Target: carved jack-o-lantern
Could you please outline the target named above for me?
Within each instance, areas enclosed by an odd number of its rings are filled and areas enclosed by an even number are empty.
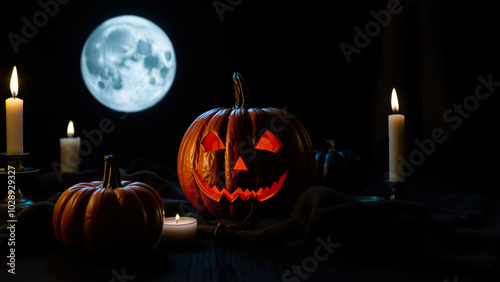
[[[240,219],[248,215],[252,210],[273,212],[278,212],[283,208],[313,181],[315,172],[314,153],[308,133],[299,121],[292,115],[283,110],[274,108],[246,108],[249,102],[241,76],[237,72],[233,76],[237,102],[234,108],[216,108],[201,115],[193,122],[185,134],[180,147],[178,157],[178,174],[181,187],[188,200],[201,212],[206,215],[211,215],[217,218],[228,217]]]

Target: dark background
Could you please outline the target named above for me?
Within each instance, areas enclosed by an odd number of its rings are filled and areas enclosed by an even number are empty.
[[[401,13],[391,15],[391,21],[348,63],[339,46],[342,41],[354,46],[355,26],[362,30],[375,19],[370,12],[388,8],[386,1],[235,1],[231,11],[225,11],[221,20],[211,0],[155,1],[151,0],[133,1],[70,1],[66,4],[59,4],[59,12],[15,53],[7,37],[10,31],[21,36],[22,16],[30,19],[41,9],[37,1],[3,1],[0,11],[0,97],[10,97],[9,83],[13,65],[17,65],[20,83],[19,97],[24,99],[24,148],[30,155],[29,166],[39,167],[43,173],[51,172],[51,163],[59,160],[59,138],[65,136],[68,120],[73,119],[79,137],[82,130],[95,131],[103,118],[110,118],[117,129],[104,136],[103,142],[92,148],[92,153],[81,161],[81,169],[101,167],[103,154],[115,154],[123,167],[140,156],[175,168],[178,148],[185,131],[195,118],[206,111],[219,106],[232,107],[235,102],[231,76],[235,71],[242,72],[256,107],[284,107],[299,118],[309,131],[315,148],[323,147],[323,137],[336,138],[342,147],[358,151],[370,166],[374,179],[382,179],[387,166],[387,116],[390,112],[390,96],[392,87],[397,87],[402,113],[406,115],[406,149],[408,154],[417,148],[413,140],[430,138],[434,128],[443,128],[448,138],[417,167],[413,179],[432,173],[458,189],[498,197],[496,184],[498,167],[497,132],[498,93],[493,93],[454,130],[442,115],[455,104],[462,104],[465,98],[474,94],[479,75],[500,82],[498,67],[499,49],[497,12],[489,2],[423,1],[400,1]],[[92,97],[84,85],[80,72],[80,54],[87,36],[105,19],[124,14],[133,14],[147,18],[161,27],[169,36],[174,45],[178,65],[174,84],[167,96],[157,105],[145,111],[124,116],[105,107]],[[5,150],[5,129],[0,131],[0,151]],[[2,105],[0,115],[4,119],[5,109]]]

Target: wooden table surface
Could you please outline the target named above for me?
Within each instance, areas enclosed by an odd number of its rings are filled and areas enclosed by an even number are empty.
[[[424,262],[395,262],[389,263],[372,258],[345,256],[341,254],[341,246],[330,254],[319,245],[297,248],[266,244],[245,244],[234,242],[222,242],[198,240],[194,246],[172,249],[156,244],[147,254],[137,255],[126,255],[111,259],[80,257],[74,256],[61,247],[56,247],[49,250],[18,255],[16,259],[16,275],[8,274],[3,262],[0,281],[206,281],[286,281],[420,281],[424,282],[434,281],[439,282],[450,281],[499,281],[450,268],[434,267]]]
[[[327,237],[321,236],[309,245],[298,247],[291,247],[278,243],[246,243],[231,241],[220,241],[204,240],[201,236],[193,246],[178,248],[160,246],[158,242],[145,254],[129,254],[125,249],[123,254],[110,254],[110,258],[79,257],[69,253],[52,238],[53,242],[44,241],[32,242],[31,238],[40,238],[39,234],[24,234],[36,249],[20,250],[22,246],[28,246],[28,241],[19,241],[19,249],[16,253],[16,275],[7,273],[7,252],[3,248],[0,257],[0,282],[9,281],[143,281],[250,281],[254,282],[277,281],[291,282],[310,281],[344,281],[459,282],[487,282],[500,281],[500,277],[492,277],[486,273],[468,272],[457,264],[453,266],[442,263],[436,264],[420,259],[390,257],[386,254],[366,252],[354,253],[345,246],[325,246],[325,242],[329,242]],[[424,185],[408,190],[407,194],[414,203],[422,203],[431,208],[442,207],[446,199],[456,198],[454,203],[463,203],[457,199],[474,198],[477,208],[469,205],[452,206],[457,210],[474,211],[478,210],[486,213],[485,218],[493,217],[492,212],[493,206],[484,204],[485,199],[467,194],[436,194],[433,189]],[[374,195],[376,186],[366,192]],[[47,200],[45,196],[31,200]],[[20,240],[23,234],[19,233],[16,239]],[[492,223],[490,227],[500,226]],[[482,240],[475,240],[479,245]],[[490,220],[498,220],[497,216]],[[484,210],[484,205],[490,208]],[[428,181],[424,183],[435,183]]]

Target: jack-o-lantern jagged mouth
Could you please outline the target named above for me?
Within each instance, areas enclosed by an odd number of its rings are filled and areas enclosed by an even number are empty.
[[[243,200],[247,200],[253,197],[259,202],[264,201],[272,197],[280,190],[284,183],[286,179],[288,174],[288,170],[283,174],[281,175],[278,181],[273,183],[270,187],[260,188],[255,191],[251,191],[248,189],[244,190],[239,187],[232,192],[227,191],[225,188],[219,189],[216,186],[212,187],[205,181],[203,181],[201,175],[196,171],[194,171],[195,179],[202,192],[207,196],[213,200],[219,202],[223,195],[227,199],[232,203],[239,197]]]

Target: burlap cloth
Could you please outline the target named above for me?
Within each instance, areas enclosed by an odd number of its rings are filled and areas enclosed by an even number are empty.
[[[249,218],[243,223],[225,219],[220,220],[207,218],[197,212],[181,193],[175,178],[165,177],[150,171],[138,171],[127,175],[122,169],[122,179],[144,182],[156,188],[163,200],[166,216],[173,216],[178,213],[184,216],[190,216],[198,219],[198,238],[205,240],[219,240],[252,243],[269,243],[296,246],[314,244],[319,237],[340,244],[343,253],[350,255],[360,255],[368,257],[396,257],[400,259],[425,259],[475,270],[499,272],[500,234],[497,224],[487,224],[486,215],[471,216],[467,211],[446,214],[435,212],[423,206],[404,201],[383,201],[375,203],[362,203],[351,197],[339,193],[328,187],[315,186],[306,188],[293,207],[286,215],[279,217],[269,217]],[[57,243],[53,235],[51,219],[54,205],[62,192],[58,192],[45,200],[23,209],[16,209],[16,233],[17,251],[34,251],[52,247]],[[2,249],[7,247],[9,233],[6,207],[1,207],[0,212],[0,237]],[[488,215],[500,219],[500,209],[497,201],[481,198],[481,203]]]

